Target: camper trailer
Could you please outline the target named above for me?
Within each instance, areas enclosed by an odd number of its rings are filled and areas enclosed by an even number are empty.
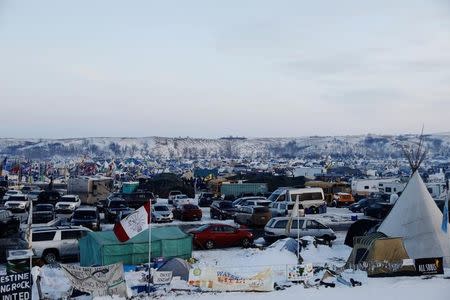
[[[68,183],[67,190],[68,194],[74,194],[79,196],[82,203],[89,204],[93,204],[101,200],[104,200],[113,190],[113,179],[108,177],[95,177],[83,176],[81,177],[77,177],[69,178]]]
[[[375,179],[356,179],[352,180],[351,184],[352,194],[356,197],[354,198],[358,199],[362,197],[366,197],[373,193],[378,193],[383,189],[384,185],[388,183],[393,182],[399,181],[399,179],[397,178],[377,178]]]

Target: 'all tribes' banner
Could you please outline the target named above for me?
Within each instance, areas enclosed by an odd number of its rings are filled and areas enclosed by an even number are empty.
[[[98,267],[83,267],[72,265],[61,264],[62,269],[64,270],[73,287],[81,291],[86,292],[94,296],[105,296],[118,295],[122,297],[126,297],[126,285],[124,277],[123,265],[120,263]]]
[[[31,300],[31,283],[32,281],[30,272],[23,272],[25,273],[20,273],[0,276],[0,300],[20,300],[18,299],[25,300]]]

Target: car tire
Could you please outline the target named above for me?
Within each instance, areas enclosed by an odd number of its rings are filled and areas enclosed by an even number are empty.
[[[243,239],[242,239],[241,243],[243,248],[248,248],[252,245],[252,241],[250,239],[246,238],[245,238]]]
[[[45,250],[42,257],[45,263],[48,264],[54,264],[56,263],[58,259],[58,255],[56,250]]]
[[[211,240],[209,240],[205,242],[205,249],[210,250],[214,248],[214,246],[215,246],[213,241]]]

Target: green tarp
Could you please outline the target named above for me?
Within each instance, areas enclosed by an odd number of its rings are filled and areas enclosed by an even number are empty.
[[[119,262],[132,265],[140,264],[148,262],[148,230],[145,230],[133,238],[126,242],[122,243],[118,241],[113,231],[95,232],[90,232],[79,241],[80,253],[80,266],[107,265]],[[177,257],[187,259],[191,257],[192,251],[192,237],[181,231],[178,227],[171,226],[167,227],[158,227],[152,228],[151,258],[162,257],[168,259]]]

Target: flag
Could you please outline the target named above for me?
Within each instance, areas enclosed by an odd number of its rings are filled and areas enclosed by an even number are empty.
[[[448,230],[448,225],[449,221],[448,219],[449,215],[448,204],[450,195],[449,192],[449,181],[447,181],[447,195],[443,211],[443,216],[441,228],[446,234]]]
[[[116,223],[113,230],[116,236],[119,241],[124,242],[132,238],[148,228],[148,224],[150,224],[151,213],[150,210],[150,201],[135,211],[131,214],[126,217],[119,222]]]
[[[288,234],[289,236],[294,217],[295,218],[298,218],[299,216],[299,195],[297,195],[295,203],[291,212],[290,217],[288,221],[285,229],[286,233],[287,236]]]

